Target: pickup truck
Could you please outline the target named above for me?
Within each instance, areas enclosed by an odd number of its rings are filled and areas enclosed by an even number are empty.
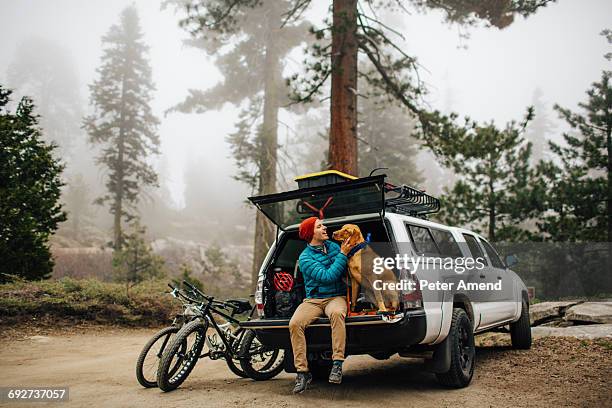
[[[286,192],[249,198],[277,227],[277,237],[261,266],[255,297],[258,317],[241,325],[254,330],[261,344],[271,349],[285,349],[285,371],[294,372],[289,331],[290,316],[281,315],[275,310],[273,276],[277,270],[299,275],[297,260],[306,243],[297,237],[300,220],[313,215],[312,209],[325,208],[325,223],[330,233],[348,223],[356,225],[371,236],[371,242],[387,244],[396,254],[435,263],[436,258],[481,259],[481,267],[464,271],[442,268],[440,263],[430,268],[421,267],[417,270],[394,270],[396,277],[407,276],[415,282],[413,289],[398,291],[400,309],[392,314],[349,314],[345,320],[347,332],[346,355],[368,354],[378,359],[386,359],[397,353],[401,356],[423,358],[425,369],[435,373],[438,380],[444,386],[458,388],[468,386],[473,375],[475,364],[474,333],[509,327],[513,348],[525,349],[531,346],[528,291],[522,280],[510,268],[517,258],[511,255],[503,263],[493,246],[482,236],[469,230],[428,221],[425,216],[439,209],[439,201],[423,192],[404,185],[397,186],[386,183],[384,174],[304,188]],[[309,366],[315,376],[326,376],[331,366],[331,341],[329,320],[322,316],[306,329]],[[503,290],[477,290],[473,287],[502,287]]]

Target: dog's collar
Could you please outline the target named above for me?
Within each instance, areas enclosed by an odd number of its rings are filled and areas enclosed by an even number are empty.
[[[371,233],[367,233],[365,240],[361,243],[352,248],[347,255],[347,258],[350,258],[358,252],[364,248],[370,243]]]

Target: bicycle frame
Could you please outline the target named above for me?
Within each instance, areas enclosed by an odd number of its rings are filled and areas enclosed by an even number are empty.
[[[217,343],[212,341],[210,336],[206,335],[206,340],[209,344],[210,350],[200,355],[198,358],[207,357],[213,360],[223,357],[227,357],[235,359],[239,359],[243,357],[239,352],[238,347],[245,332],[244,330],[231,342],[228,337],[233,336],[231,332],[224,330],[226,326],[233,325],[239,325],[240,321],[231,315],[214,306],[229,307],[234,307],[225,302],[214,300],[214,297],[207,296],[199,290],[184,280],[183,283],[195,294],[204,300],[191,298],[180,291],[180,290],[169,285],[173,290],[172,295],[181,299],[186,304],[193,305],[198,313],[192,318],[198,318],[206,320],[207,327],[212,326],[222,341],[224,348]],[[213,313],[222,316],[227,322],[220,325],[216,322]],[[251,319],[257,307],[253,306],[250,311],[248,319]]]

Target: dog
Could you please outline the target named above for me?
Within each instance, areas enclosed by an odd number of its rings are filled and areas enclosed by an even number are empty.
[[[373,265],[374,258],[379,256],[370,246],[366,246],[354,254],[348,261],[348,268],[351,279],[351,311],[354,311],[356,300],[360,285],[365,289],[369,289],[373,292],[379,312],[389,312],[397,310],[399,305],[398,295],[395,291],[387,290],[375,290],[373,284],[375,280],[380,280],[384,282],[396,282],[397,280],[393,271],[387,268],[379,275],[375,274],[372,269],[367,267],[362,270],[362,265]],[[365,241],[360,229],[357,225],[347,224],[333,233],[333,240],[342,241],[348,240],[351,249]]]

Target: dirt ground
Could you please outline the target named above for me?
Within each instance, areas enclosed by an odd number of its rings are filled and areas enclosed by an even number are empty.
[[[142,346],[154,331],[100,328],[87,328],[76,332],[26,333],[15,331],[3,331],[0,355],[0,386],[70,386],[70,401],[58,405],[62,407],[240,407],[345,406],[420,407],[543,407],[558,406],[599,407],[612,406],[612,352],[609,341],[594,341],[554,338],[538,339],[530,351],[515,351],[505,347],[478,347],[475,378],[469,387],[461,390],[449,390],[440,387],[432,374],[423,372],[414,361],[395,357],[381,362],[368,356],[352,356],[345,362],[345,377],[342,385],[338,386],[322,382],[312,384],[312,388],[302,395],[294,396],[291,392],[295,375],[284,373],[269,381],[259,382],[235,377],[222,361],[201,360],[181,389],[165,394],[156,389],[142,389],[137,382],[134,373],[135,360]],[[59,403],[35,403],[34,407],[55,406]],[[13,403],[5,406],[29,406],[24,403]]]

